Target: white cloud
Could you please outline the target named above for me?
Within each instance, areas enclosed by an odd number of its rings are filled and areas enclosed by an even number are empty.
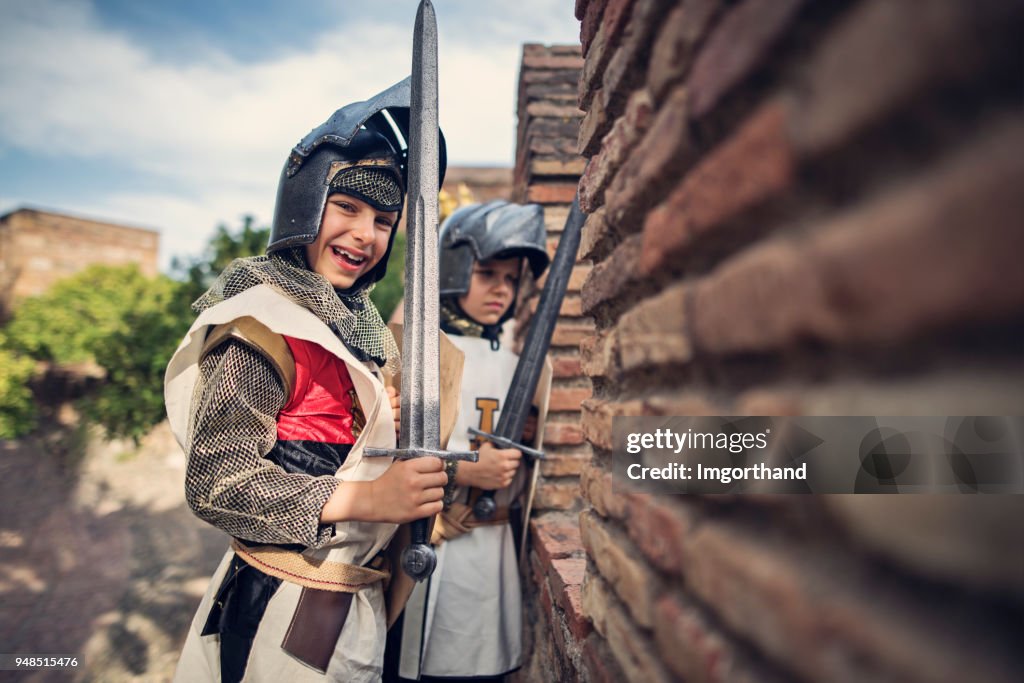
[[[0,45],[0,146],[35,155],[95,159],[160,179],[168,191],[130,194],[119,191],[117,177],[110,177],[111,192],[80,204],[77,212],[161,229],[163,264],[181,252],[197,253],[218,222],[235,225],[241,213],[254,212],[260,221],[269,222],[277,176],[292,145],[339,106],[369,96],[407,75],[411,58],[411,15],[405,23],[352,24],[322,33],[308,49],[264,62],[242,63],[210,46],[201,63],[178,65],[155,59],[144,46],[100,26],[90,3],[82,0],[37,0],[33,3],[3,2]],[[494,40],[515,30],[502,16],[486,36],[465,35],[452,25],[441,27],[440,61],[441,123],[448,139],[450,164],[512,164],[516,78],[520,55],[517,42]],[[521,36],[522,42],[551,40],[563,24],[571,37],[575,28],[570,3],[564,17],[552,18],[551,0],[521,0],[515,9],[518,16],[530,17],[529,29],[542,34]]]

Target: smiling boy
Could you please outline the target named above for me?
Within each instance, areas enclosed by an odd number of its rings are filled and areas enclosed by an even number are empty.
[[[382,383],[382,369],[398,367],[397,346],[369,297],[370,288],[384,276],[404,198],[405,173],[397,137],[373,103],[401,101],[401,83],[372,100],[345,107],[296,145],[282,171],[267,256],[234,260],[193,307],[200,314],[168,366],[164,391],[172,429],[187,454],[186,498],[195,515],[228,533],[233,539],[196,613],[176,673],[177,681],[375,681],[380,679],[386,623],[382,588],[389,575],[379,555],[400,523],[438,513],[447,478],[437,457],[391,463],[389,458],[363,458],[364,446],[395,448],[398,400]]]

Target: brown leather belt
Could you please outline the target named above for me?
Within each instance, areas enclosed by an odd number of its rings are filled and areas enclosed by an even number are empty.
[[[509,507],[499,507],[492,519],[485,521],[476,520],[473,516],[471,506],[459,503],[454,503],[436,517],[430,543],[437,545],[447,540],[452,540],[479,527],[501,525],[507,523],[509,518]]]
[[[282,648],[297,659],[318,670],[325,673],[350,610],[353,594],[366,587],[390,579],[390,573],[384,566],[378,569],[325,560],[318,562],[300,553],[271,546],[249,546],[233,538],[231,546],[235,553],[246,563],[264,573],[301,586],[302,590],[298,603],[282,643]],[[373,561],[383,563],[383,557]]]

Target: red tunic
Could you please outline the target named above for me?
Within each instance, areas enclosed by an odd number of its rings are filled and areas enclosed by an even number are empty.
[[[277,441],[310,441],[333,444],[353,444],[356,440],[353,430],[353,383],[345,363],[339,358],[313,342],[284,336],[295,360],[296,378],[294,389],[289,400],[279,414],[277,422]]]

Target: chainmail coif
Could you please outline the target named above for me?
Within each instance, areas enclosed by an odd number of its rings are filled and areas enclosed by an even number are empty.
[[[267,256],[237,259],[228,265],[208,291],[193,303],[192,308],[198,313],[257,285],[264,284],[272,287],[294,302],[309,310],[330,328],[360,360],[370,360],[394,374],[400,367],[400,355],[393,336],[369,297],[372,286],[363,287],[354,292],[337,292],[325,277],[306,268],[302,247],[273,252]]]

